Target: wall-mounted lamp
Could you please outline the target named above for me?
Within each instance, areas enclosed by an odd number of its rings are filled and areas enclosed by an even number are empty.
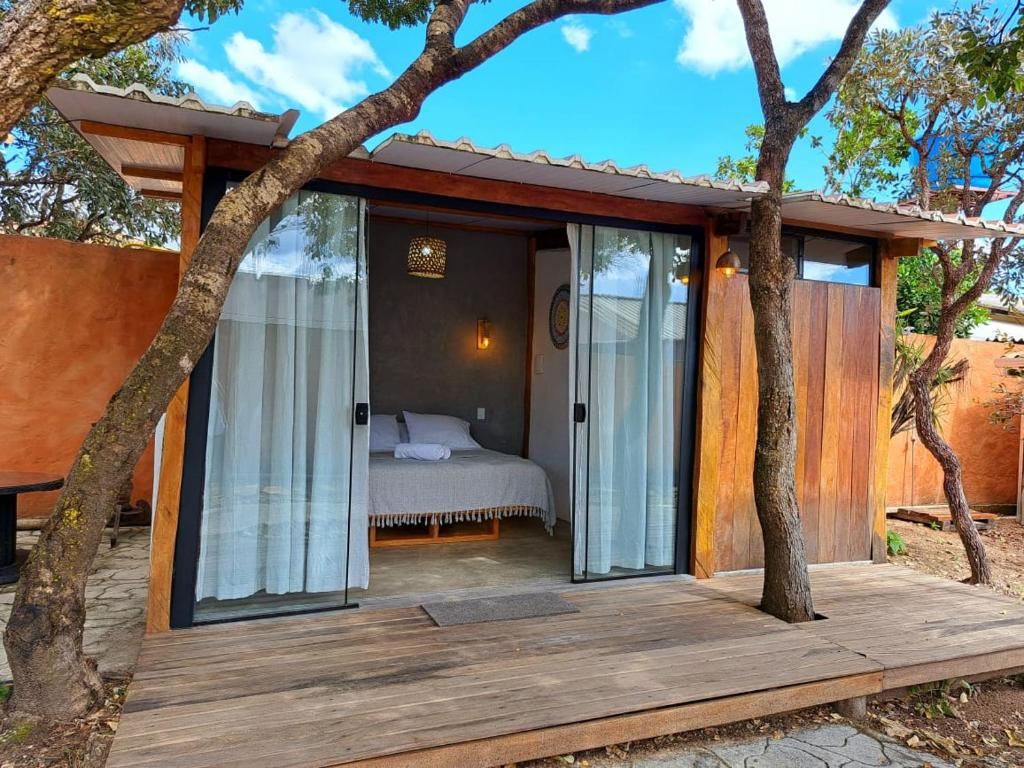
[[[480,318],[477,322],[477,348],[481,350],[485,350],[489,348],[491,341],[490,333],[491,327],[490,321],[485,318]]]
[[[715,269],[729,279],[736,274],[741,269],[742,265],[739,256],[729,248],[725,252],[720,255],[716,261]]]

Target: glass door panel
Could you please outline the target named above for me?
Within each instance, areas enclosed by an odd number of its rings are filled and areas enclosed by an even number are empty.
[[[344,605],[349,587],[366,587],[368,576],[366,506],[368,430],[356,425],[356,404],[367,400],[366,279],[363,239],[364,203],[361,199],[305,190],[294,195],[256,231],[233,282],[215,335],[194,619],[202,621]]]
[[[574,577],[583,580],[674,571],[679,487],[680,446],[686,350],[688,283],[692,241],[690,236],[606,227],[572,226],[570,232],[576,278],[573,295],[575,344],[574,469]]]

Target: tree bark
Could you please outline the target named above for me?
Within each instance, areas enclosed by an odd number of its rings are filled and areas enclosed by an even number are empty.
[[[369,137],[414,118],[428,94],[487,60],[526,32],[565,15],[575,13],[613,14],[653,4],[661,0],[533,0],[464,46],[456,47],[453,40],[472,0],[440,0],[427,21],[425,49],[391,86],[298,138],[229,193],[218,203],[194,252],[175,299],[153,341],[85,439],[69,473],[65,487],[24,568],[4,639],[15,683],[12,704],[20,712],[59,717],[81,716],[99,702],[99,678],[81,648],[85,584],[99,541],[121,485],[136,464],[161,414],[212,338],[224,301],[249,239],[261,221],[331,163],[346,156]]]
[[[98,57],[132,44],[144,41],[158,32],[167,30],[176,23],[182,11],[184,0],[24,0],[14,3],[10,11],[0,17],[0,141],[9,132],[21,117],[39,101],[46,89],[69,65],[84,57]]]
[[[887,4],[887,0],[866,0],[852,18],[837,54],[814,85],[799,102],[787,102],[762,0],[738,0],[757,81],[759,97],[765,121],[765,132],[759,152],[756,179],[768,183],[769,193],[752,202],[749,282],[758,369],[758,425],[753,476],[754,499],[764,543],[764,576],[761,609],[788,622],[812,621],[815,617],[795,480],[796,442],[795,402],[791,324],[793,283],[797,263],[781,251],[782,219],[782,196],[789,155],[800,131],[826,103],[856,59],[869,28]]]

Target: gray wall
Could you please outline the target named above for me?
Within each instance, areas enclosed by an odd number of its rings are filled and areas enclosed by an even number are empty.
[[[430,226],[431,232],[447,240],[447,276],[440,280],[409,277],[405,271],[410,237],[424,233],[424,227],[370,218],[368,233],[370,367],[371,409],[377,413],[397,413],[403,410],[454,415],[470,421],[473,436],[485,447],[517,455],[522,452],[527,322],[527,238]],[[481,316],[491,320],[491,347],[485,351],[476,349],[476,323]],[[486,419],[477,420],[477,407],[486,408]]]
[[[571,345],[563,350],[556,349],[551,339],[549,325],[549,311],[554,292],[561,285],[570,282],[571,266],[570,250],[566,249],[538,251],[536,255],[535,278],[535,305],[531,397],[529,458],[545,469],[552,483],[558,517],[570,520],[570,423],[569,374]]]

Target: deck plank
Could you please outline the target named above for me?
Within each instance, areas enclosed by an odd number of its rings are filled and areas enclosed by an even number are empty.
[[[932,678],[1024,665],[1024,609],[1018,601],[889,566],[828,568],[813,573],[817,609],[829,619],[789,626],[757,610],[760,576],[720,577],[706,582],[637,583],[562,593],[581,610],[560,616],[438,628],[416,607],[339,612],[211,626],[147,637],[108,763],[109,768],[238,766],[431,765],[492,765],[487,755],[513,755],[519,760],[600,743],[601,733],[655,734],[774,712],[785,702],[803,706]]]

